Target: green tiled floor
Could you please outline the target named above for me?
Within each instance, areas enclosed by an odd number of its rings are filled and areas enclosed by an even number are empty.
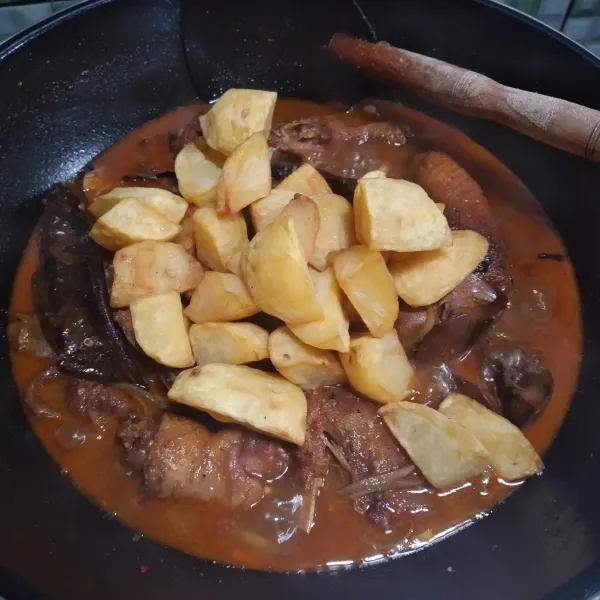
[[[581,43],[600,56],[600,0],[498,0],[501,2],[533,16],[553,27],[561,30],[568,36]],[[71,5],[75,4],[80,0],[63,0],[33,4],[10,0],[0,0],[0,42],[4,41],[19,31]]]

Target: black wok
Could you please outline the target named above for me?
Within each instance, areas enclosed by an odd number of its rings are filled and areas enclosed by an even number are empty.
[[[276,88],[282,95],[351,102],[368,95],[402,98],[397,92],[378,88],[335,66],[319,48],[338,30],[369,37],[372,32],[393,44],[480,71],[505,84],[564,98],[600,110],[600,62],[560,35],[509,10],[474,0],[365,0],[331,3],[287,0],[254,2],[206,0],[185,7],[183,36],[180,27],[182,4],[179,0],[99,0],[75,8],[27,32],[0,49],[0,232],[1,306],[5,315],[17,262],[42,208],[34,199],[55,182],[71,177],[98,153],[138,125],[199,96],[208,99],[231,86]],[[564,426],[546,457],[546,474],[533,479],[484,519],[427,550],[376,567],[332,574],[287,576],[237,570],[202,562],[142,538],[106,515],[80,495],[47,456],[28,427],[11,379],[3,322],[0,358],[0,563],[0,594],[11,600],[41,591],[44,597],[97,599],[222,597],[269,598],[408,598],[565,599],[593,598],[600,587],[600,513],[598,506],[600,459],[600,404],[597,393],[600,346],[600,252],[596,251],[600,213],[600,166],[542,145],[494,124],[463,117],[402,97],[417,108],[454,125],[494,153],[525,182],[541,202],[565,240],[577,272],[583,305],[585,344],[580,382]]]

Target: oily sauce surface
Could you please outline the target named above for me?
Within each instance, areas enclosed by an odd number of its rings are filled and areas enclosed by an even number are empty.
[[[218,504],[187,500],[144,498],[140,493],[140,478],[130,476],[121,464],[119,448],[112,442],[117,424],[112,420],[102,429],[65,411],[60,387],[51,400],[64,416],[59,419],[30,418],[31,426],[46,449],[82,493],[100,507],[140,533],[195,556],[250,568],[283,571],[311,570],[379,561],[385,556],[414,549],[439,538],[490,509],[514,488],[492,477],[465,484],[461,489],[441,494],[430,490],[406,491],[406,512],[391,531],[384,532],[353,511],[349,503],[336,500],[335,491],[348,482],[341,470],[332,469],[317,504],[316,523],[309,536],[299,532],[283,545],[257,544],[246,519]],[[511,304],[493,330],[491,335],[537,350],[554,378],[555,389],[546,410],[524,431],[538,452],[543,453],[556,434],[566,412],[576,380],[581,356],[581,330],[578,293],[570,261],[540,260],[539,254],[567,254],[565,249],[533,197],[513,173],[482,148],[457,131],[409,109],[382,104],[379,111],[381,118],[409,125],[412,134],[406,147],[382,146],[381,160],[389,165],[389,176],[411,178],[411,160],[419,150],[436,149],[447,152],[478,181],[492,206],[503,233],[515,289]],[[29,282],[38,262],[33,240],[25,252],[14,285],[10,314],[34,313]],[[22,395],[29,379],[47,364],[29,355],[11,352],[14,378]],[[331,113],[331,109],[310,103],[279,100],[274,121]],[[55,441],[56,431],[65,424],[74,424],[87,435],[82,446],[68,451]],[[131,161],[131,147],[113,151],[108,168],[115,169],[116,184],[123,161]],[[144,136],[164,135],[166,116],[157,124],[144,126]],[[285,483],[274,483],[270,492],[270,497],[290,497]],[[174,118],[182,122],[199,108],[191,107]],[[364,122],[367,117],[358,113],[346,117],[354,123]]]

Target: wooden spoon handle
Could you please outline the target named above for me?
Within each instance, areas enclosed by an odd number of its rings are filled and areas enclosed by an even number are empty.
[[[366,74],[396,86],[402,86],[419,96],[461,113],[491,120],[506,126],[547,144],[600,163],[600,112],[563,100],[505,86],[481,74],[425,56],[393,47],[384,42],[375,44],[347,36],[333,36],[329,47],[339,57],[363,70]]]

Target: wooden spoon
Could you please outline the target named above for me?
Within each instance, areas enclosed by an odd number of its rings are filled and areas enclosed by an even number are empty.
[[[375,44],[352,37],[337,35],[330,40],[329,48],[340,58],[356,66],[368,75],[396,86],[402,86],[419,96],[463,114],[491,120],[552,146],[600,163],[600,112],[563,100],[505,86],[481,74],[429,57],[393,47],[384,42]]]

